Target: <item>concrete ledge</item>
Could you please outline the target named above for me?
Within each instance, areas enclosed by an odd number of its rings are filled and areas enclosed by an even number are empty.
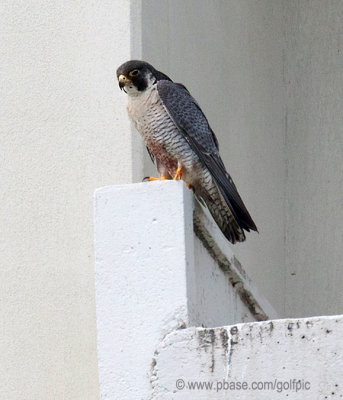
[[[154,352],[162,340],[173,331],[192,326],[220,326],[245,321],[252,321],[273,316],[272,308],[260,297],[231,251],[228,243],[219,230],[194,199],[192,192],[181,182],[167,181],[104,187],[95,192],[95,268],[99,371],[101,399],[126,398],[147,398],[151,388],[149,377]]]
[[[171,333],[162,341],[156,352],[151,377],[153,390],[150,399],[156,400],[223,399],[230,398],[240,400],[292,399],[311,400],[338,399],[343,397],[343,316],[331,316],[303,319],[290,319],[241,324],[213,329],[193,328],[178,330]]]

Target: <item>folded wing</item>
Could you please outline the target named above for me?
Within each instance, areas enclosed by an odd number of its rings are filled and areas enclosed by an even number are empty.
[[[204,114],[195,100],[184,86],[167,80],[162,80],[157,83],[157,89],[166,110],[179,130],[184,136],[192,149],[197,155],[202,163],[207,167],[213,177],[229,208],[240,227],[248,231],[252,230],[257,231],[256,226],[244,204],[230,176],[227,172],[218,150],[218,143],[214,134]]]

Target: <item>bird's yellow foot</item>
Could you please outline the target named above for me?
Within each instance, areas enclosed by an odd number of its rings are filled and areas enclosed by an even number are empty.
[[[148,177],[147,180],[150,181],[166,180],[170,179],[169,178],[169,177],[167,174],[166,176],[158,177],[160,178],[154,177]]]
[[[174,176],[173,180],[181,180],[183,173],[183,168],[181,167],[179,167],[176,172],[175,176]]]

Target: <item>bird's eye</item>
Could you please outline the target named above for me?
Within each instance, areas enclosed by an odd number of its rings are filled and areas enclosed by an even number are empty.
[[[131,76],[137,76],[139,74],[139,70],[137,69],[133,70],[128,74]]]

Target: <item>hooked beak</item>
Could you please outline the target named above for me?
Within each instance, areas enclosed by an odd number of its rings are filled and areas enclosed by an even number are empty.
[[[121,90],[122,90],[124,86],[128,83],[129,83],[129,79],[127,79],[124,75],[120,75],[118,78],[119,86]]]

